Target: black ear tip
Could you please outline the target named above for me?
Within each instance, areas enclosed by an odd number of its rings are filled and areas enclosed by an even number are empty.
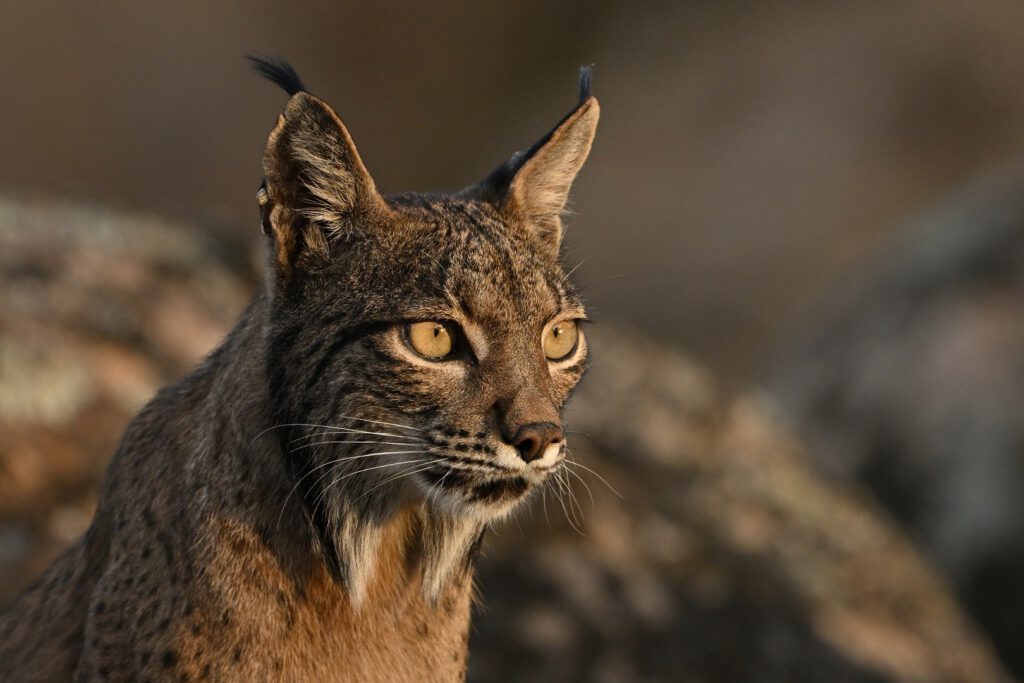
[[[294,95],[299,92],[309,92],[295,70],[285,59],[279,57],[274,58],[251,55],[247,55],[246,59],[252,69],[265,78],[278,85],[290,96]]]
[[[591,97],[592,81],[592,73],[594,64],[588,64],[580,67],[579,80],[579,101],[581,104]]]

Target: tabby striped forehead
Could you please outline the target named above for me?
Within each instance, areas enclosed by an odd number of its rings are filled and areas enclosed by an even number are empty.
[[[550,319],[561,316],[582,317],[583,309],[579,297],[561,266],[528,230],[506,223],[490,204],[463,199],[416,196],[392,200],[403,214],[402,239],[395,240],[395,249],[382,249],[377,252],[378,259],[392,259],[401,268],[389,268],[381,262],[377,270],[389,270],[403,281],[394,287],[405,291],[392,299],[397,318],[449,318],[454,313],[493,327],[508,329],[513,327],[542,325]]]

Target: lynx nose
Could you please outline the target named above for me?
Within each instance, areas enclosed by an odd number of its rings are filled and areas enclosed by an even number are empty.
[[[561,427],[553,423],[547,422],[540,423],[532,423],[521,426],[511,440],[512,444],[519,452],[521,458],[527,463],[531,462],[542,457],[550,444],[562,442],[563,434]]]

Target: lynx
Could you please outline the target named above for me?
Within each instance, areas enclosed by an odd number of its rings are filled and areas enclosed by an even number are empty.
[[[182,680],[451,681],[465,678],[475,556],[487,528],[545,485],[566,458],[560,409],[585,371],[588,355],[582,302],[560,263],[562,217],[571,185],[590,151],[599,115],[587,68],[581,71],[579,103],[545,136],[472,187],[449,195],[380,194],[336,111],[309,92],[289,64],[254,58],[253,66],[290,95],[265,148],[258,204],[268,254],[267,281],[223,343],[188,376],[161,391],[130,423],[108,469],[93,522],[85,535],[0,615],[0,681]]]

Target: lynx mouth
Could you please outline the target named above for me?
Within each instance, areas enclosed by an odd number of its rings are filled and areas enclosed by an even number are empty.
[[[454,499],[463,504],[490,506],[506,506],[524,497],[531,487],[531,482],[525,477],[517,474],[509,475],[494,475],[483,477],[476,473],[448,466],[436,466],[418,473],[428,486],[428,496],[435,494]]]

